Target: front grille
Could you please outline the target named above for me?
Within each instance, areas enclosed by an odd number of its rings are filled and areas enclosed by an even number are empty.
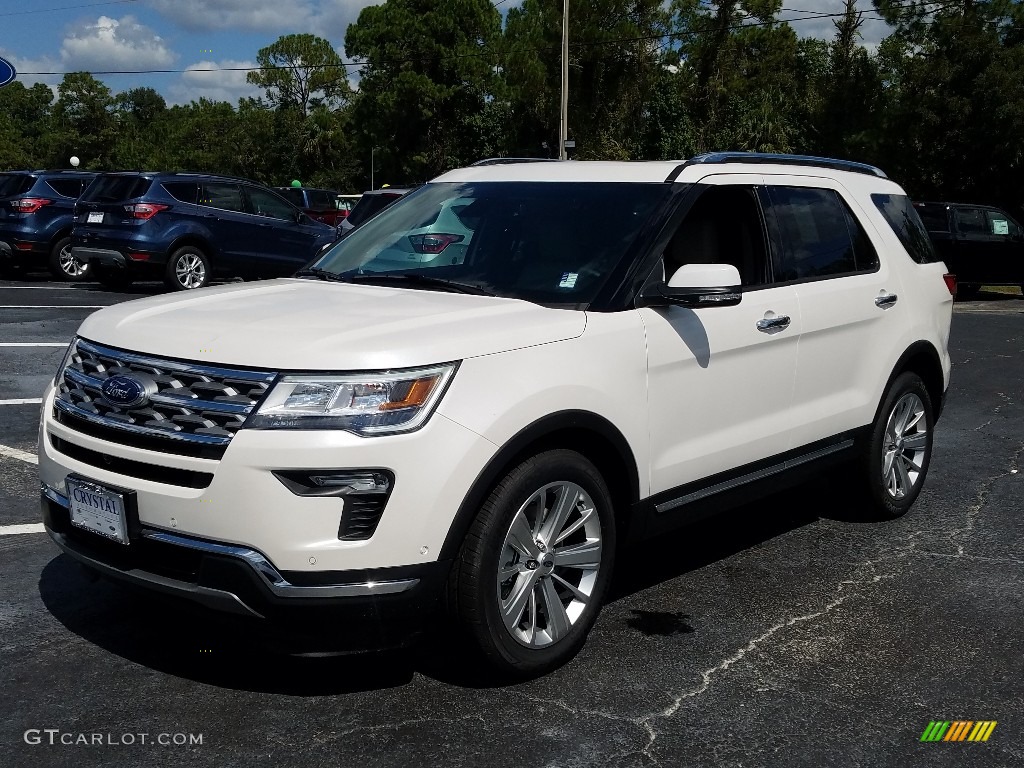
[[[106,440],[141,447],[176,454],[219,458],[234,435],[266,393],[276,374],[272,372],[232,369],[158,358],[103,346],[79,338],[58,378],[55,405],[58,420],[79,431]],[[108,377],[134,373],[144,374],[156,384],[156,389],[142,406],[131,408],[115,406],[103,397],[101,387]]]
[[[56,450],[68,456],[91,466],[104,469],[124,475],[156,482],[198,489],[207,488],[213,480],[213,474],[191,470],[162,466],[121,458],[82,447],[54,435],[50,435],[51,443]]]

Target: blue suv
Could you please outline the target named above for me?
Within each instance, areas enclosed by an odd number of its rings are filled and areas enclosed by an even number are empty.
[[[101,173],[78,201],[72,238],[72,255],[88,264],[94,278],[109,288],[121,289],[137,279],[161,278],[171,290],[187,290],[204,287],[214,276],[256,278],[289,276],[310,262],[324,246],[336,240],[336,228],[314,221],[272,190],[247,180],[206,174],[157,172],[153,173]]]
[[[55,278],[76,281],[86,278],[87,265],[72,258],[70,244],[75,201],[97,174],[87,172],[50,170],[0,172],[0,271],[10,274],[26,269],[48,269]]]

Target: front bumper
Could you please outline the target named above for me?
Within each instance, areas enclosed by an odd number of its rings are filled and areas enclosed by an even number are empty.
[[[252,618],[319,626],[341,620],[350,638],[364,639],[367,647],[391,643],[413,625],[423,623],[437,608],[450,565],[446,560],[406,567],[343,572],[319,572],[315,575],[281,572],[261,553],[252,548],[217,542],[142,526],[127,546],[111,542],[70,525],[67,497],[45,484],[42,488],[42,515],[48,534],[66,554],[111,580],[195,602],[213,610]]]

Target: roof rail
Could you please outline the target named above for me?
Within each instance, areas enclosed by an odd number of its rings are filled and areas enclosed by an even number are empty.
[[[881,178],[888,178],[883,171],[872,165],[847,160],[801,155],[743,152],[716,152],[696,156],[687,160],[673,171],[668,180],[673,181],[684,168],[695,165],[708,164],[742,163],[759,164],[773,164],[818,167],[871,175]]]
[[[482,159],[474,163],[469,167],[496,165],[542,162],[560,162],[555,158],[522,158],[500,157]]]

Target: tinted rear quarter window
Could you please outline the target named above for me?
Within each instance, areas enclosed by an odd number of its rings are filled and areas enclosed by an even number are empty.
[[[918,263],[932,263],[938,259],[934,247],[919,213],[923,210],[927,210],[936,219],[940,213],[943,220],[946,218],[945,209],[935,206],[924,208],[914,206],[906,195],[872,194],[872,200],[909,255]]]
[[[381,195],[365,195],[361,198],[348,216],[348,220],[353,226],[357,226],[375,215],[398,199],[399,195],[379,194]]]
[[[82,189],[82,179],[49,179],[46,183],[57,195],[67,198],[77,199],[81,193]]]
[[[308,208],[316,210],[330,210],[334,208],[334,195],[323,190],[307,190]]]
[[[773,209],[783,241],[783,252],[774,277],[777,282],[807,279],[857,272],[855,233],[851,233],[847,217],[851,216],[834,190],[823,189],[773,186],[769,188]],[[871,261],[866,253],[864,261]]]
[[[0,197],[6,197],[16,195],[28,191],[31,187],[33,183],[33,177],[26,174],[0,174]]]
[[[195,204],[197,199],[198,184],[194,182],[163,182],[162,186],[172,197],[181,202]]]
[[[88,188],[81,198],[85,202],[108,203],[115,203],[140,197],[148,191],[152,179],[138,176],[99,176]]]
[[[930,232],[941,232],[948,233],[950,230],[950,226],[948,210],[945,206],[921,204],[915,204],[914,208],[921,220],[926,230]]]

